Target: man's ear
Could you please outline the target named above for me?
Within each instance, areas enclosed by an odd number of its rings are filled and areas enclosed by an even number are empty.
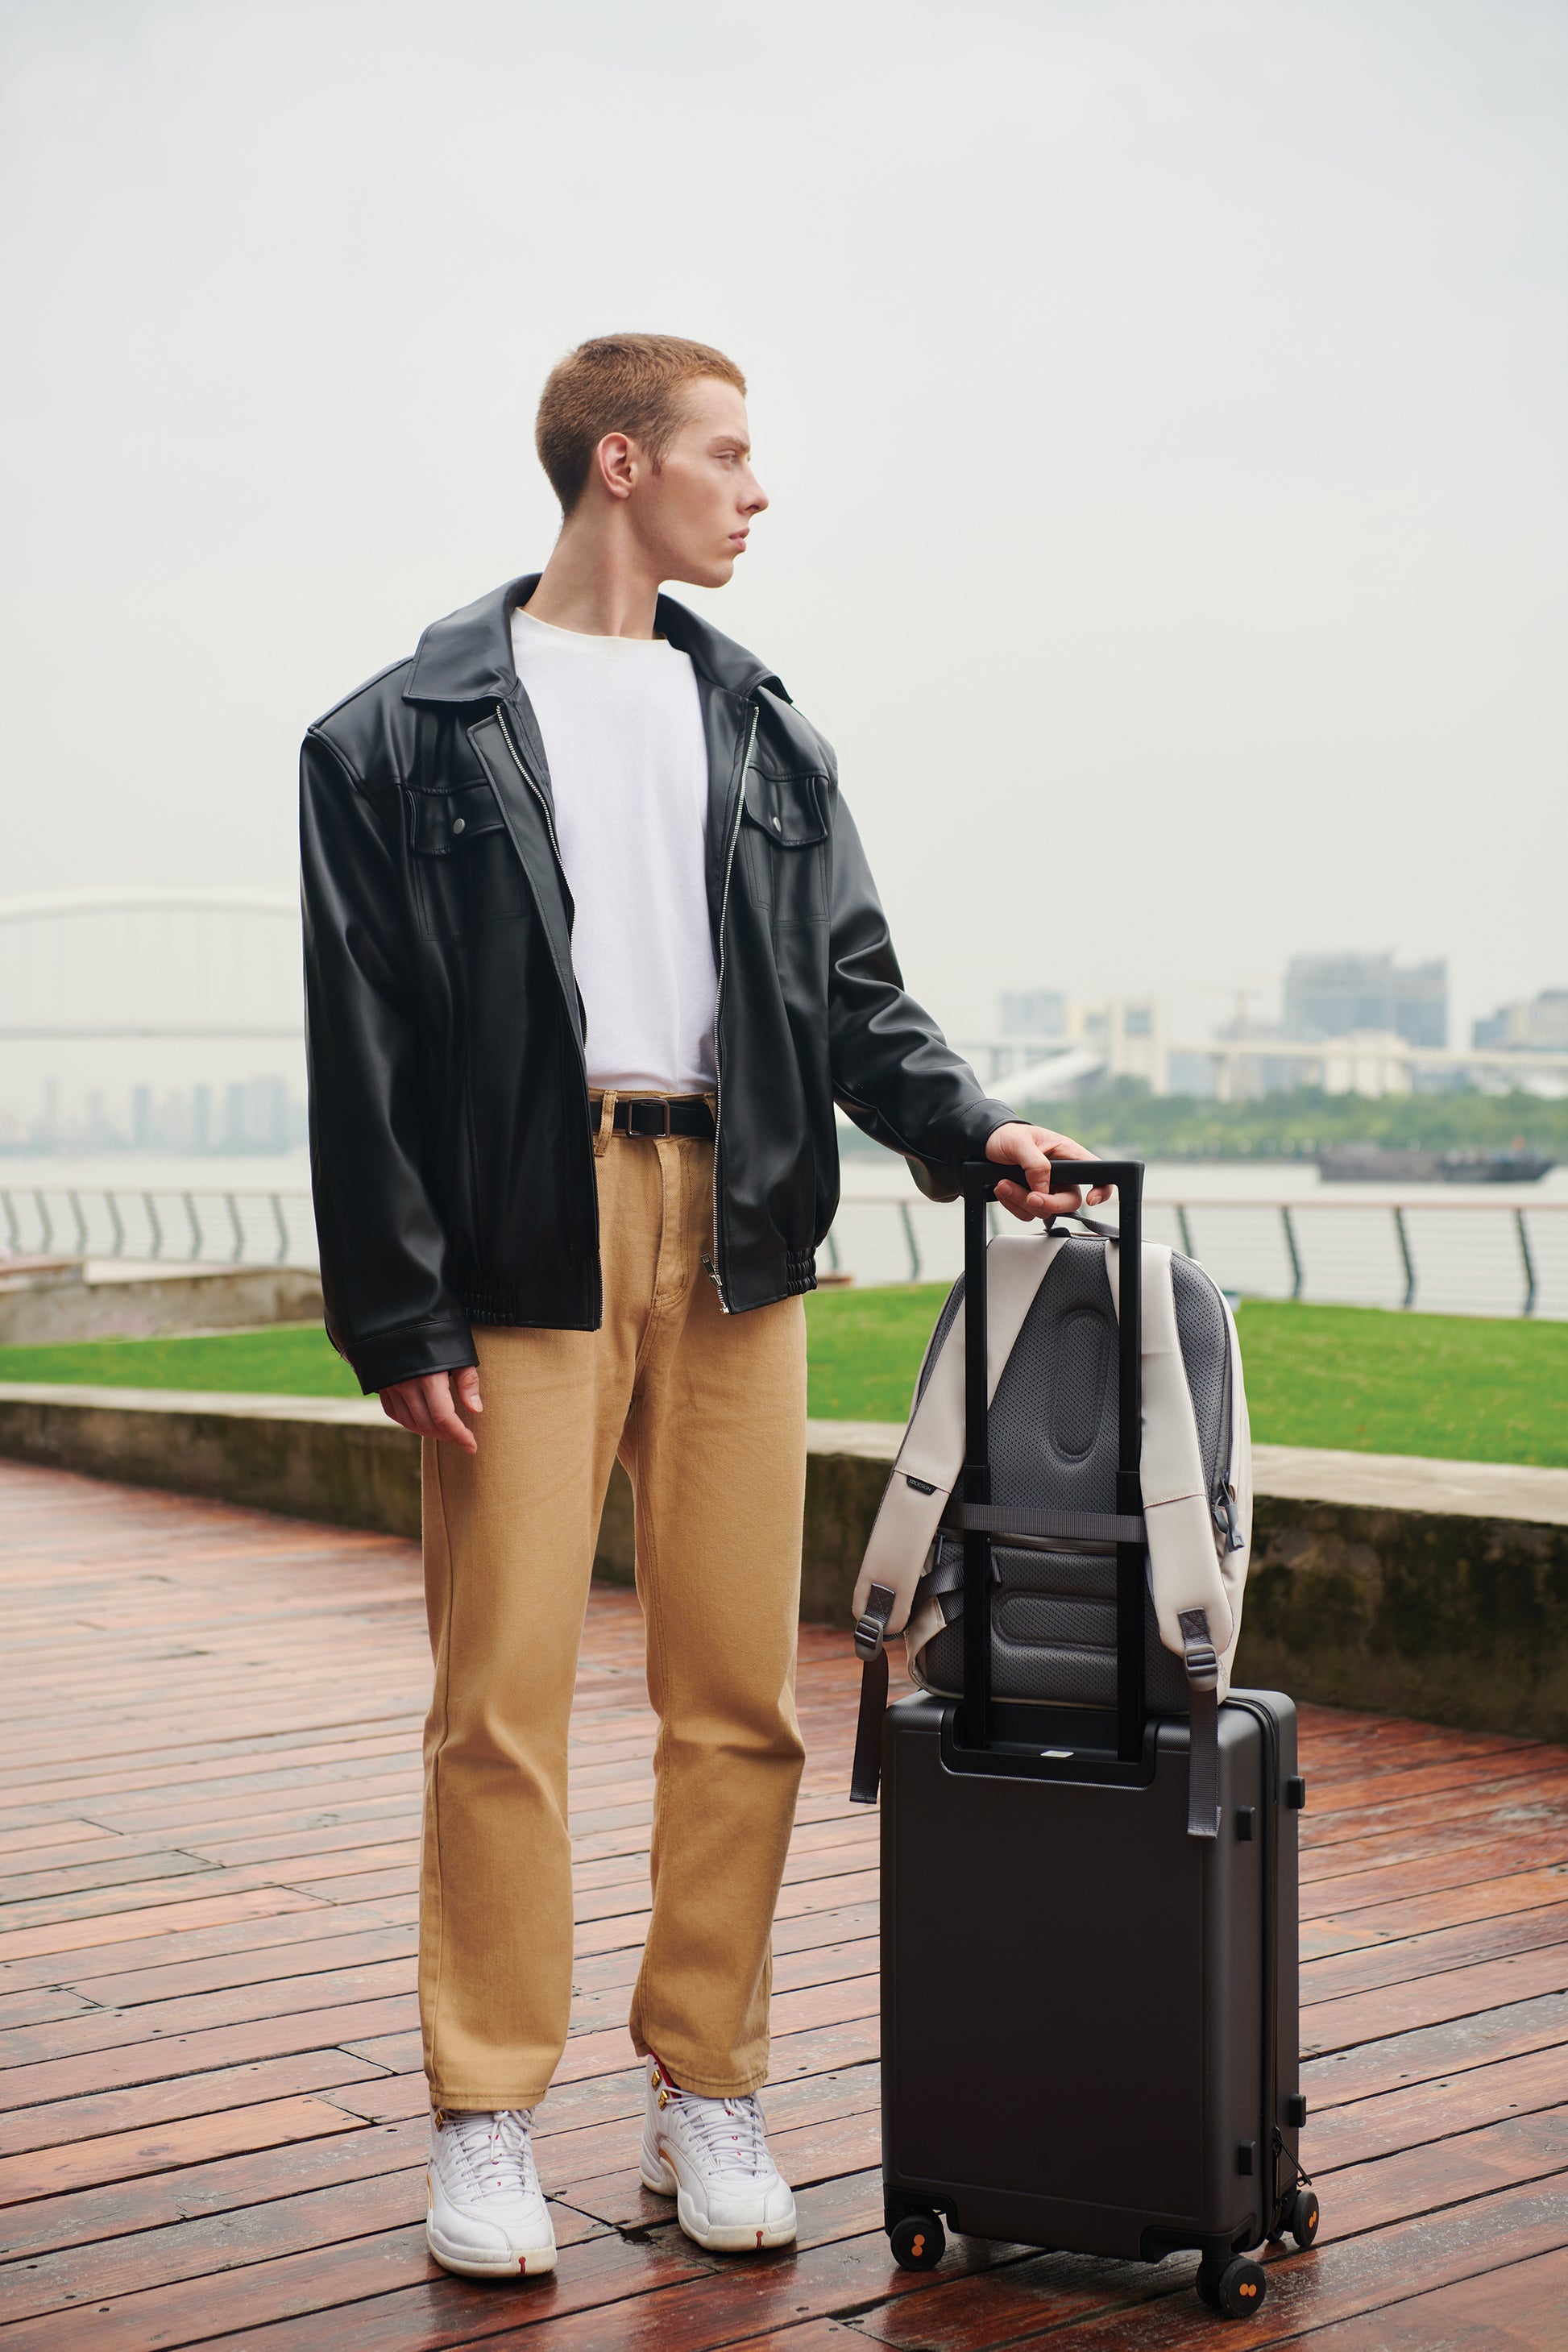
[[[622,499],[629,496],[637,479],[640,463],[640,455],[627,436],[613,432],[602,438],[595,450],[595,462],[601,483],[612,497]]]

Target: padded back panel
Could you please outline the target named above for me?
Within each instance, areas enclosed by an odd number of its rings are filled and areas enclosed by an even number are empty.
[[[1119,1396],[1118,1324],[1100,1240],[1073,1235],[1047,1275],[996,1388],[988,1428],[994,1505],[1110,1512],[1115,1509]],[[996,1698],[1110,1708],[1115,1703],[1115,1558],[1113,1550],[993,1547],[993,1690]],[[1228,1447],[1228,1339],[1222,1305],[1207,1277],[1188,1260],[1175,1257],[1173,1270],[1178,1328],[1210,1487]],[[935,1564],[947,1624],[923,1649],[921,1679],[933,1690],[957,1696],[963,1685],[961,1545],[944,1534]],[[1187,1688],[1182,1665],[1160,1643],[1152,1601],[1145,1601],[1147,1702],[1157,1712],[1185,1711]],[[962,1278],[943,1307],[937,1335],[945,1334],[963,1296]]]

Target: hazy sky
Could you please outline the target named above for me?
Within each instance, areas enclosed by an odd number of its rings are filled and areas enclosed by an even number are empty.
[[[729,592],[691,599],[770,660],[837,748],[912,982],[953,1030],[990,1028],[998,987],[1164,989],[1189,1032],[1226,1013],[1225,987],[1277,974],[1293,950],[1360,946],[1451,956],[1459,1018],[1568,975],[1568,11],[1560,0],[925,0],[539,5],[2,0],[5,733],[0,894],[123,879],[291,884],[297,739],[311,715],[412,645],[424,623],[545,557],[555,514],[531,452],[531,410],[547,366],[587,333],[659,327],[721,343],[749,371],[757,464],[773,501]]]

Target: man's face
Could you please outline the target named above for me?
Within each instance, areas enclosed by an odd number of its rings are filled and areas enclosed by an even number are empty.
[[[658,578],[711,588],[726,584],[745,545],[751,521],[769,502],[751,467],[749,428],[744,401],[732,384],[703,377],[681,388],[685,418],[656,472],[639,456],[629,509],[635,529]]]

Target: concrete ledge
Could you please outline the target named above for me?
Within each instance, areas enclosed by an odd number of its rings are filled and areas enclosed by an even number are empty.
[[[73,1269],[54,1267],[29,1280],[24,1269],[8,1278],[0,1265],[0,1346],[49,1345],[110,1338],[139,1338],[295,1322],[321,1322],[323,1307],[319,1277],[310,1270],[290,1267],[177,1270],[125,1279],[101,1277],[96,1265],[86,1271],[79,1260]]]
[[[1264,1687],[1279,1682],[1301,1698],[1558,1741],[1568,1738],[1568,1471],[1258,1446],[1254,1552],[1237,1669],[1239,1680]]]
[[[1522,1519],[1568,1528],[1568,1469],[1388,1455],[1256,1444],[1254,1447],[1255,1491],[1282,1500],[1328,1502],[1490,1518]]]
[[[1237,1674],[1243,1683],[1286,1687],[1300,1698],[1549,1739],[1568,1739],[1568,1471],[1257,1446],[1255,1550]],[[342,1400],[0,1383],[0,1454],[344,1525],[416,1538],[420,1524],[418,1443],[386,1421],[375,1400]],[[848,1600],[902,1425],[826,1422],[809,1424],[802,1617],[847,1626]],[[616,1468],[601,1525],[595,1570],[614,1582],[633,1580],[630,1486]]]
[[[342,1399],[40,1383],[0,1383],[0,1455],[316,1519],[417,1538],[420,1528],[419,1443],[386,1419],[376,1399]],[[801,1613],[810,1621],[844,1622],[866,1538],[903,1430],[900,1424],[811,1423]],[[612,1475],[595,1558],[595,1571],[612,1582],[634,1582],[633,1507],[629,1483],[617,1464]]]
[[[115,1387],[0,1383],[0,1454],[76,1471],[380,1532],[418,1536],[419,1510],[419,1442],[387,1421],[375,1400],[348,1400]]]

